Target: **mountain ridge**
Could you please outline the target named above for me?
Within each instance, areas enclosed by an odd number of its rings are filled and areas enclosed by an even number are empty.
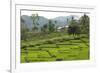
[[[55,26],[61,27],[68,26],[68,25],[72,18],[73,16],[77,21],[79,18],[79,17],[74,15],[66,16],[60,16],[50,19],[47,18],[42,16],[39,16],[35,18],[34,22],[33,24],[33,20],[31,16],[26,15],[22,15],[21,17],[24,21],[24,22],[23,26],[24,24],[28,29],[32,30],[32,29],[35,25],[39,28],[44,26],[42,25],[48,24],[49,20],[51,20],[54,25],[55,23]]]

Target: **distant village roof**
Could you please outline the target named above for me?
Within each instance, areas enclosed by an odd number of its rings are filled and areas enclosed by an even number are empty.
[[[58,29],[58,30],[63,28],[67,28],[69,26],[63,26],[61,27],[56,28]]]

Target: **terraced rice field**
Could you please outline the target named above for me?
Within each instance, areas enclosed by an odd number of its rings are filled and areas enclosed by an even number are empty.
[[[36,62],[40,62],[55,61],[67,61],[71,60],[69,61],[76,60],[88,60],[89,58],[89,38],[85,37],[76,38],[72,37],[74,38],[70,38],[62,37],[64,38],[60,37],[62,38],[57,37],[56,39],[47,40],[43,41],[44,40],[37,42],[39,43],[32,43],[35,41],[30,41],[32,42],[25,44],[26,43],[22,43],[21,50],[21,63],[25,63]]]

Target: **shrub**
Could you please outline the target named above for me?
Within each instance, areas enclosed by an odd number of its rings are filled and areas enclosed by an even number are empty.
[[[29,47],[34,47],[34,45],[29,45]]]
[[[34,46],[40,46],[42,44],[37,44]]]
[[[64,59],[56,59],[56,61],[62,61]]]
[[[23,49],[27,47],[28,46],[24,45],[20,47]]]
[[[48,40],[45,42],[48,44],[54,44],[54,41]]]
[[[80,40],[80,38],[78,36],[77,38],[73,38],[76,40]]]

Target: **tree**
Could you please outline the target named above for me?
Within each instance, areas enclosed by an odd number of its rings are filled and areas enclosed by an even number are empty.
[[[27,32],[30,30],[26,27],[25,22],[21,17],[21,38],[22,40],[26,40],[27,38]]]
[[[39,25],[39,23],[34,21],[37,19],[39,20],[38,14],[32,14],[32,16],[31,16],[33,20],[33,26],[32,30],[35,32],[37,32],[38,28],[37,25]]]
[[[38,29],[39,28],[35,26],[31,29],[35,32],[37,32]]]
[[[68,31],[67,29],[68,33],[68,34],[72,34],[74,36],[80,34],[80,27],[77,22],[74,18],[73,16],[72,19],[70,22],[69,26],[68,27]]]
[[[44,32],[48,32],[48,25],[46,23],[45,26],[44,24],[42,28],[41,26],[41,31]]]
[[[53,24],[51,20],[49,20],[48,27],[49,32],[54,32],[55,30],[55,24]]]
[[[69,25],[68,29],[68,33],[71,34],[76,35],[80,34],[80,27],[77,25]]]
[[[89,18],[85,13],[82,17],[81,15],[79,22],[80,20],[80,28],[82,29],[81,32],[81,33],[88,34],[89,34]]]

